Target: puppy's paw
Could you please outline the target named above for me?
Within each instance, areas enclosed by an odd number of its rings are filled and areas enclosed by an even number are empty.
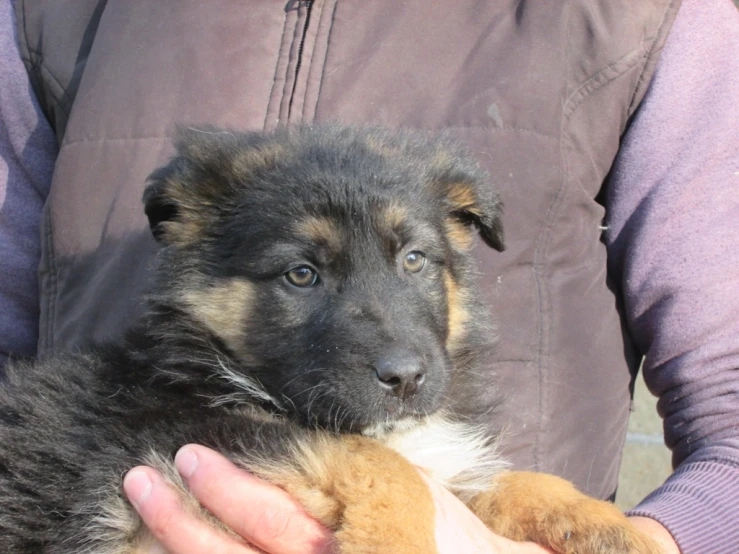
[[[546,514],[539,524],[536,536],[530,538],[562,554],[658,554],[662,551],[652,539],[632,525],[625,516],[609,503],[584,497],[579,501],[565,504]]]
[[[516,541],[532,541],[552,549],[559,554],[658,554],[662,551],[652,539],[632,525],[626,517],[611,503],[597,500],[582,494],[569,482],[547,474],[527,472],[512,472],[502,474],[490,490],[474,498],[469,504],[471,509],[495,532]]]
[[[436,552],[434,530],[434,505],[429,491],[415,468],[397,453],[368,438],[352,435],[335,436],[318,434],[312,440],[299,445],[288,464],[258,469],[259,474],[284,488],[303,505],[307,512],[335,532],[338,552],[342,554],[431,554]]]

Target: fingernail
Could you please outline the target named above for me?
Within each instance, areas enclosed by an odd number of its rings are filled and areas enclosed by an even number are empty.
[[[127,496],[137,509],[141,504],[147,500],[151,493],[153,484],[147,473],[143,470],[139,469],[132,469],[125,477],[123,483],[124,490]]]
[[[175,464],[180,475],[186,479],[189,479],[194,473],[198,465],[198,456],[187,446],[180,449],[175,456]]]

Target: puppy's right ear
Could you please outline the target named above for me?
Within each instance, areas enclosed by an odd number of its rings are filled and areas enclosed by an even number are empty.
[[[147,181],[148,185],[144,191],[143,200],[150,228],[155,239],[159,242],[170,244],[181,242],[188,242],[186,238],[193,235],[196,230],[189,216],[187,208],[182,206],[184,187],[183,181],[188,173],[186,160],[180,156],[172,158],[167,165],[156,170],[149,176]]]
[[[209,229],[220,220],[230,217],[241,205],[244,191],[257,173],[274,167],[278,160],[285,155],[284,149],[273,138],[262,133],[239,133],[206,126],[197,128],[187,127],[178,127],[175,139],[176,154],[167,165],[155,171],[149,176],[143,198],[145,209],[153,235],[159,242],[183,246],[203,239]]]
[[[162,243],[184,246],[202,238],[207,227],[228,210],[231,188],[233,159],[238,140],[234,133],[213,128],[196,129],[190,128],[177,128],[174,142],[176,153],[165,166],[154,171],[148,178],[143,200],[150,227],[155,239]]]

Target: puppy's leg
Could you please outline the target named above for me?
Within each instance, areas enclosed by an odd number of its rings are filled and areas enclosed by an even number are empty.
[[[428,554],[436,552],[434,533],[434,506],[429,490],[414,467],[398,454],[373,440],[357,436],[316,436],[315,440],[306,441],[299,445],[299,452],[291,458],[286,466],[282,464],[253,469],[259,474],[282,487],[299,501],[311,515],[335,531],[341,554]]]
[[[631,525],[626,517],[612,504],[585,496],[567,481],[547,474],[528,472],[507,472],[500,476],[489,491],[477,495],[468,505],[487,526],[496,533],[517,541],[532,541],[550,548],[561,554],[659,554],[659,548],[651,539]]]

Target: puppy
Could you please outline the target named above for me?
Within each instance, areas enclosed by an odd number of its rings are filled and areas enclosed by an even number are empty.
[[[172,455],[185,443],[200,443],[219,450],[242,467],[284,488],[304,505],[308,512],[334,531],[342,553],[435,553],[433,502],[414,465],[420,466],[464,500],[490,528],[513,539],[537,541],[559,552],[658,552],[610,505],[580,496],[570,485],[547,475],[508,472],[496,451],[498,437],[456,414],[470,414],[478,404],[476,379],[494,334],[476,291],[470,249],[477,233],[491,247],[502,251],[501,201],[478,166],[449,141],[409,132],[328,126],[285,129],[269,134],[188,129],[180,132],[172,161],[152,174],[143,198],[151,229],[161,248],[146,317],[128,333],[123,345],[103,345],[83,354],[68,354],[42,363],[11,366],[0,394],[0,540],[4,552],[118,554],[150,551],[156,543],[120,492],[121,476],[134,465],[149,464],[161,469],[188,499],[188,493],[172,466]]]

